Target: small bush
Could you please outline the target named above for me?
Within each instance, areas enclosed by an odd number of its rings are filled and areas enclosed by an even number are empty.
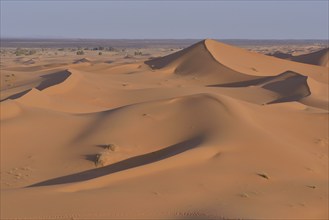
[[[117,146],[113,144],[107,144],[106,146],[105,144],[105,149],[113,151],[116,151],[117,150]]]
[[[114,152],[118,150],[118,147],[116,145],[112,144],[105,144],[107,145],[103,145],[103,146],[105,149],[96,155],[95,160],[95,165],[96,167],[109,165],[112,161],[113,156],[112,155]]]
[[[28,55],[32,55],[36,54],[36,50],[29,50],[28,53]]]
[[[109,150],[105,150],[96,155],[95,166],[97,167],[101,166],[105,166],[109,164],[111,161],[111,152]]]
[[[140,51],[135,51],[134,54],[135,56],[140,55],[142,55],[142,52]]]
[[[133,56],[127,53],[126,53],[124,57],[124,59],[128,59],[133,58]]]
[[[16,56],[20,56],[25,55],[26,51],[26,49],[18,48],[17,48],[15,52],[14,52]]]
[[[116,49],[112,47],[109,47],[105,49],[108,51],[118,51]]]
[[[98,55],[102,55],[102,52],[99,52]]]
[[[83,50],[79,50],[75,53],[78,55],[84,55],[84,51]]]

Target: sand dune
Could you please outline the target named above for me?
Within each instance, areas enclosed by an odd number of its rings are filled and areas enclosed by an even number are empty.
[[[293,72],[285,72],[265,82],[260,84],[261,87],[265,89],[269,90],[278,94],[278,99],[274,101],[270,103],[276,102],[291,101],[297,101],[301,99],[302,98],[309,96],[311,92],[307,83],[307,77]]]
[[[255,77],[277,75],[286,71],[293,71],[308,76],[313,77],[315,80],[328,82],[327,68],[319,68],[303,64],[299,64],[252,52],[239,48],[224,44],[211,40],[207,39],[179,52],[160,58],[144,62],[147,64],[156,69],[167,68],[178,74],[185,74],[189,73],[198,74],[199,72],[206,74],[217,72],[222,81],[236,81],[240,79],[255,79]],[[229,80],[231,76],[233,79]]]
[[[74,55],[56,61],[60,66],[42,58],[35,64],[24,65],[13,60],[2,71],[1,79],[7,79],[1,86],[1,218],[8,219],[28,218],[33,219],[101,219],[154,218],[179,219],[183,218],[272,219],[327,219],[328,215],[328,67],[299,63],[259,54],[207,39],[180,51],[150,60],[127,61],[122,57],[117,61],[107,58],[79,59]]]
[[[306,54],[298,55],[299,56],[294,56],[290,54],[279,53],[269,54],[272,56],[276,57],[293,61],[302,63],[316,65],[320,66],[329,67],[328,61],[329,59],[329,48],[325,48],[318,51]]]
[[[329,57],[329,48],[327,48],[319,51],[303,55],[295,56],[290,59],[290,60],[303,63],[315,65],[329,67],[329,61],[328,63]]]
[[[17,83],[16,87],[13,89],[8,89],[2,93],[3,97],[2,96],[2,100],[19,98],[27,93],[32,89],[42,90],[47,89],[47,88],[61,83],[67,79],[71,74],[69,71],[65,70],[63,71],[57,71],[53,73],[41,75],[38,78],[22,80],[22,82]]]
[[[227,66],[237,71],[252,75],[260,76],[277,75],[284,72],[289,71],[293,71],[303,75],[311,77],[318,81],[324,82],[328,83],[328,78],[327,69],[322,67],[316,67],[308,65],[302,64],[298,64],[284,60],[260,54],[235,47],[219,43],[215,41],[210,40],[208,41],[209,49],[217,60]]]
[[[32,58],[33,59],[30,59],[24,62],[25,65],[35,64],[36,62],[36,60]]]
[[[83,59],[79,59],[75,61],[74,60],[74,64],[85,63],[91,63],[91,61],[87,58],[81,58]]]

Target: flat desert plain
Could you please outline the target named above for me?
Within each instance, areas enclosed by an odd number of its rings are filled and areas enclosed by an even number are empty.
[[[4,52],[1,56],[1,219],[145,219],[149,218],[182,219],[196,218],[235,219],[328,219],[328,49],[324,48],[304,54],[274,53],[270,56],[208,39],[196,43],[184,49],[149,49],[149,58],[139,53],[131,54],[122,52],[84,52],[83,56],[63,49],[41,50],[28,56],[15,55]]]

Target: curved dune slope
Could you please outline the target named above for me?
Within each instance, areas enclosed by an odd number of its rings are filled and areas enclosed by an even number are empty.
[[[274,101],[273,98],[269,97],[270,100],[266,103],[270,104],[283,102],[298,101],[310,95],[311,91],[307,82],[308,77],[299,74],[291,71],[288,71],[283,73],[276,76],[267,77],[263,77],[259,79],[232,83],[208,85],[210,87],[234,88],[245,87],[259,87],[270,91],[274,93],[276,97]]]
[[[32,203],[27,203],[23,200],[10,200],[5,204],[8,209],[6,215],[17,216],[17,209],[9,208],[24,204],[35,218],[39,212],[39,205],[54,206],[66,213],[72,213],[65,210],[66,203],[57,204],[59,198],[70,203],[75,208],[83,206],[85,210],[90,212],[90,205],[75,200],[85,201],[91,195],[96,195],[93,203],[98,211],[115,218],[129,207],[144,208],[155,210],[154,217],[175,215],[175,207],[188,212],[194,212],[193,208],[185,207],[186,200],[179,199],[188,197],[198,208],[202,207],[202,201],[206,199],[208,205],[214,205],[221,215],[233,218],[257,216],[263,218],[274,216],[278,218],[289,215],[290,217],[313,216],[310,212],[315,206],[307,207],[298,214],[283,205],[287,199],[306,200],[310,203],[315,203],[314,193],[318,196],[326,192],[323,187],[323,179],[326,174],[309,152],[309,146],[302,143],[310,138],[325,135],[325,130],[316,129],[319,122],[323,121],[324,115],[307,115],[295,110],[291,112],[281,108],[272,109],[245,103],[240,103],[231,98],[207,93],[185,96],[130,105],[102,112],[78,115],[66,114],[28,107],[15,118],[10,118],[6,123],[6,136],[11,136],[33,125],[34,134],[23,133],[20,139],[7,139],[6,145],[3,149],[7,156],[3,161],[16,164],[8,158],[22,157],[22,164],[30,164],[29,159],[25,159],[23,155],[33,155],[33,178],[21,183],[20,192],[26,196],[31,192],[40,198]],[[234,206],[244,201],[240,194],[247,194],[251,201],[245,204],[249,211],[239,210],[219,206],[218,199],[213,198],[214,193]],[[305,117],[311,117],[317,124],[309,123],[309,133],[300,134],[300,128],[294,131],[294,126],[304,123]],[[107,159],[109,163],[96,168],[95,161],[98,154],[108,150]],[[148,199],[148,195],[153,189],[161,195],[171,197],[170,203],[160,200]],[[311,161],[315,163],[312,167],[319,172],[315,177],[300,167],[310,166]],[[322,188],[311,194],[307,185],[311,177],[312,183]],[[284,74],[282,78],[268,82],[269,84],[296,76],[292,74]],[[24,126],[18,129],[14,125],[19,123],[19,119],[25,119]],[[105,149],[108,143],[115,144],[116,149],[112,151]],[[142,214],[137,210],[129,210],[130,217]],[[47,192],[54,195],[52,200],[47,200],[44,196]],[[13,190],[5,191],[5,198],[11,198]],[[259,206],[268,211],[259,214]],[[272,210],[285,210],[285,215],[280,212],[274,213]],[[295,184],[290,185],[292,172]],[[275,201],[267,199],[272,196],[279,198]],[[261,177],[265,171],[270,179]],[[324,204],[318,204],[318,210],[323,209]],[[212,192],[204,191],[204,184]],[[139,194],[132,193],[128,190],[135,189]],[[288,135],[283,128],[291,129]],[[280,164],[277,164],[277,157],[280,157]],[[282,193],[283,184],[287,190]],[[290,142],[282,142],[286,137]],[[110,206],[103,201],[111,201]],[[323,123],[319,129],[326,128]],[[245,182],[250,184],[246,190]],[[50,216],[55,215],[42,210]],[[21,145],[25,147],[17,152]],[[320,212],[317,216],[326,215]],[[126,202],[131,201],[131,205]]]
[[[39,77],[31,82],[29,82],[30,86],[29,85],[27,89],[24,85],[23,89],[17,90],[20,92],[15,91],[10,93],[10,91],[7,96],[3,97],[1,101],[9,99],[16,99],[26,94],[33,89],[36,89],[41,91],[53,86],[60,84],[70,77],[71,73],[67,70],[62,70],[64,71],[59,71],[52,73],[39,76]],[[22,90],[24,91],[19,91]],[[10,94],[13,93],[15,94]]]
[[[312,52],[307,54],[297,55],[299,56],[294,56],[290,54],[278,52],[276,52],[272,54],[267,54],[267,55],[279,58],[293,61],[302,63],[320,66],[327,67],[329,67],[329,61],[328,63],[329,57],[329,48],[325,48],[318,51]]]
[[[200,75],[204,74],[208,75],[209,73],[216,74],[222,81],[222,83],[235,81],[256,79],[258,77],[277,75],[287,71],[293,71],[313,78],[318,81],[328,83],[328,76],[327,69],[323,67],[315,67],[311,65],[293,62],[252,52],[236,47],[225,44],[212,40],[207,39],[181,51],[162,57],[144,62],[155,69],[172,69],[174,73],[181,74],[196,74]]]
[[[262,76],[277,75],[287,71],[293,71],[303,75],[311,77],[318,81],[328,83],[328,75],[327,68],[323,67],[293,62],[253,52],[248,51],[243,49],[220,43],[216,41],[210,40],[206,40],[206,44],[208,49],[217,61],[237,71],[252,75]]]
[[[232,116],[226,101],[209,94],[199,94],[197,95],[187,96],[126,106],[121,108],[103,112],[89,114],[87,117],[92,118],[90,125],[72,140],[77,144],[88,142],[94,142],[94,144],[105,143],[110,140],[120,145],[117,151],[107,156],[109,163],[105,167],[95,168],[90,170],[48,180],[31,185],[33,186],[40,186],[61,184],[78,182],[95,179],[112,174],[121,172],[143,166],[150,165],[156,162],[179,156],[185,152],[200,146],[211,138],[218,129],[226,129],[217,134],[217,138],[222,138],[231,126],[229,122]],[[104,185],[103,181],[96,180],[96,184]],[[203,115],[207,113],[207,116],[199,119],[197,115]],[[94,184],[87,184],[87,188],[94,188]],[[138,172],[133,175],[143,175],[143,172]],[[155,128],[157,132],[150,135]],[[95,128],[90,131],[89,126]],[[129,139],[125,139],[124,136],[129,136]],[[123,173],[120,178],[125,178]],[[179,136],[174,134],[179,132]]]
[[[316,67],[283,60],[267,56],[224,44],[211,40],[205,40],[183,50],[167,56],[158,58],[144,62],[154,69],[161,69],[171,71],[176,74],[185,76],[188,75],[196,75],[200,77],[216,79],[212,81],[219,83],[210,85],[212,87],[228,87],[233,88],[240,87],[257,86],[270,91],[276,94],[275,100],[268,101],[268,103],[275,103],[291,101],[297,101],[310,95],[312,90],[307,83],[308,76],[319,83],[327,83],[328,74],[325,67]]]
[[[265,89],[269,90],[278,94],[278,99],[274,101],[270,102],[271,103],[285,102],[294,101],[298,101],[303,98],[309,96],[311,93],[310,89],[307,83],[307,79],[308,77],[292,72],[285,72],[269,80],[267,80],[259,85],[260,86]]]
[[[219,62],[215,59],[213,55],[209,50],[206,45],[207,40],[204,40],[189,47],[183,50],[167,56],[158,58],[144,62],[149,66],[154,69],[163,69],[163,68],[171,70],[178,75],[195,75],[201,77],[208,77],[215,76],[217,82],[224,83],[239,81],[255,79],[259,77],[245,74],[233,70]]]
[[[91,61],[87,58],[81,58],[83,59],[79,59],[73,62],[74,64],[85,63],[91,63]]]
[[[309,64],[316,65],[320,66],[329,67],[329,48],[326,48],[312,53],[296,56],[290,57],[292,58],[288,59],[296,62],[299,62]]]

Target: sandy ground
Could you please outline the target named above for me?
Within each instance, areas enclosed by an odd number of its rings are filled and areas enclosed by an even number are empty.
[[[149,56],[128,56],[127,52],[107,52],[102,55],[92,52],[79,56],[67,51],[45,52],[29,56],[16,56],[5,54],[1,61],[1,219],[79,219],[176,218],[283,219],[328,219],[328,52],[305,55],[294,61],[281,59],[235,47],[211,40],[204,40],[185,49],[142,50]]]

